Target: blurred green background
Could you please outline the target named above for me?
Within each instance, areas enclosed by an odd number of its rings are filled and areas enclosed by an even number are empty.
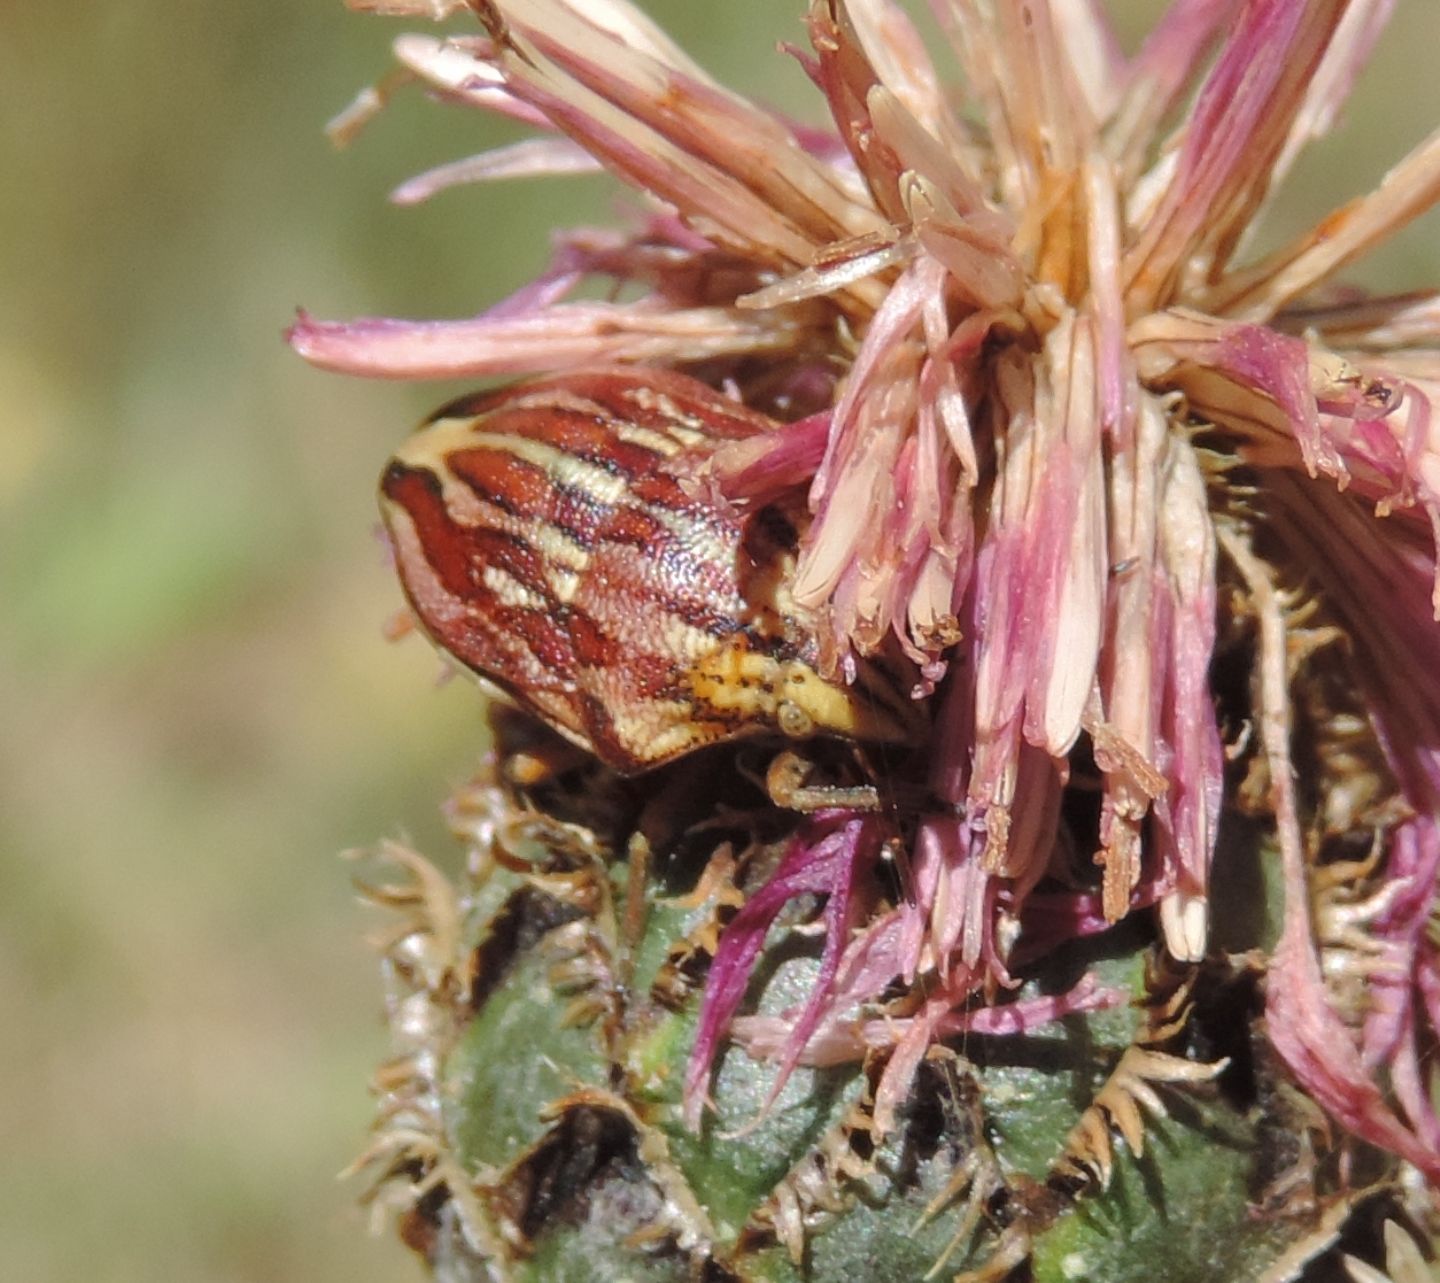
[[[455,388],[364,383],[313,372],[287,353],[279,335],[298,304],[320,315],[468,315],[534,273],[551,225],[609,219],[617,204],[601,180],[462,190],[410,211],[387,206],[385,192],[414,172],[510,137],[502,125],[406,95],[344,154],[325,143],[322,123],[388,67],[388,43],[402,25],[345,13],[338,0],[20,5],[0,5],[0,778],[0,1263],[13,1280],[416,1280],[420,1272],[392,1238],[368,1239],[350,1187],[333,1178],[359,1147],[370,1113],[365,1080],[385,1051],[375,970],[338,850],[400,835],[448,858],[435,806],[483,749],[477,700],[463,682],[437,687],[438,665],[423,643],[387,644],[380,628],[399,600],[374,533],[373,482],[392,442]],[[1339,137],[1306,161],[1274,226],[1288,230],[1369,184],[1440,120],[1440,4],[1406,0]],[[773,41],[799,38],[798,0],[653,0],[647,7],[725,80],[813,116],[806,85]],[[1390,289],[1440,280],[1433,219],[1368,264],[1362,278]],[[1123,9],[1132,36],[1160,5],[1136,2]]]

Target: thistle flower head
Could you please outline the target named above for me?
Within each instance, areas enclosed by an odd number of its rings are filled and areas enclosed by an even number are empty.
[[[625,0],[393,0],[356,6],[433,16],[473,10],[474,33],[396,41],[403,73],[448,100],[510,115],[535,137],[411,180],[397,196],[421,200],[456,182],[604,167],[647,198],[647,215],[628,231],[565,230],[542,277],[490,311],[463,322],[298,322],[292,344],[325,368],[389,377],[515,375],[601,361],[688,368],[786,425],[714,456],[711,481],[736,506],[804,487],[813,519],[803,538],[792,592],[816,616],[832,674],[890,647],[908,655],[936,715],[926,804],[904,836],[905,896],[884,904],[862,875],[890,840],[875,818],[837,810],[806,822],[769,884],[743,907],[717,952],[689,1086],[694,1109],[767,927],[795,895],[824,894],[826,945],[813,998],[784,1028],[752,1016],[733,1025],[747,1046],[789,1065],[890,1050],[877,1116],[884,1119],[931,1041],[965,1029],[1017,1029],[1117,1000],[1090,980],[1060,998],[1003,1002],[1020,968],[1058,945],[1153,904],[1168,951],[1185,961],[1205,955],[1211,862],[1227,801],[1273,819],[1288,899],[1267,988],[1270,1037],[1298,1080],[1351,1129],[1440,1178],[1440,1130],[1420,1052],[1440,1026],[1440,977],[1431,917],[1440,846],[1440,646],[1435,541],[1440,525],[1440,296],[1369,298],[1335,284],[1340,272],[1440,196],[1440,132],[1294,242],[1256,258],[1248,233],[1303,148],[1329,127],[1390,12],[1390,0],[1176,0],[1135,56],[1125,56],[1098,6],[1083,0],[931,0],[947,49],[932,52],[895,0],[811,0],[796,58],[829,110],[823,128],[790,121],[721,87]],[[1219,653],[1254,659],[1239,713],[1217,707]],[[880,1018],[867,1003],[920,976],[908,1007]],[[1375,858],[1350,883],[1319,872],[1373,845]],[[1341,907],[1367,928],[1374,950],[1347,953]],[[616,283],[613,302],[571,297],[594,278]],[[1069,818],[1078,796],[1099,799],[1082,825]]]

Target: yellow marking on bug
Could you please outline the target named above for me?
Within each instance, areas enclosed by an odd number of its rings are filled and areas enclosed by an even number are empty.
[[[764,721],[790,734],[803,735],[813,730],[861,739],[874,729],[851,692],[824,680],[813,668],[799,660],[778,661],[750,650],[743,639],[736,639],[699,658],[688,674],[689,686],[698,704],[728,719]]]
[[[691,691],[698,705],[741,721],[755,719],[773,720],[776,702],[775,689],[776,674],[780,666],[772,659],[752,652],[741,637],[718,645],[707,654],[698,657],[687,675]]]
[[[853,691],[825,680],[814,669],[800,661],[791,661],[778,666],[781,695],[784,702],[795,706],[807,716],[817,729],[843,736],[863,739],[875,737],[876,729]]]

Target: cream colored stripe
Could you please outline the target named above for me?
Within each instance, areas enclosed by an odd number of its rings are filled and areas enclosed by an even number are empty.
[[[496,597],[503,606],[510,608],[519,607],[534,611],[548,610],[549,603],[546,597],[498,566],[488,564],[483,567],[481,574],[482,582]]]
[[[682,446],[668,435],[638,424],[617,422],[612,425],[615,434],[621,441],[648,449],[666,458],[671,458],[680,453]]]
[[[625,489],[626,481],[553,446],[522,437],[474,430],[475,418],[438,420],[402,443],[394,457],[405,466],[427,470],[440,479],[444,501],[455,520],[468,525],[481,524],[480,499],[475,490],[457,478],[447,463],[451,455],[464,450],[487,449],[510,455],[534,465],[556,481],[582,490],[600,503],[612,504]],[[561,568],[573,575],[581,573],[590,565],[591,550],[536,513],[525,524],[525,536],[547,564]],[[573,586],[566,585],[573,596]]]
[[[650,515],[684,546],[698,562],[713,566],[725,566],[727,555],[734,557],[733,551],[720,536],[712,523],[685,511],[661,506],[648,508]]]

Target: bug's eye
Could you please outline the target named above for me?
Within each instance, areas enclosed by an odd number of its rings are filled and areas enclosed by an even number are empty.
[[[815,729],[813,718],[798,704],[788,700],[782,700],[777,708],[776,717],[778,727],[787,737],[801,739],[813,736]]]

